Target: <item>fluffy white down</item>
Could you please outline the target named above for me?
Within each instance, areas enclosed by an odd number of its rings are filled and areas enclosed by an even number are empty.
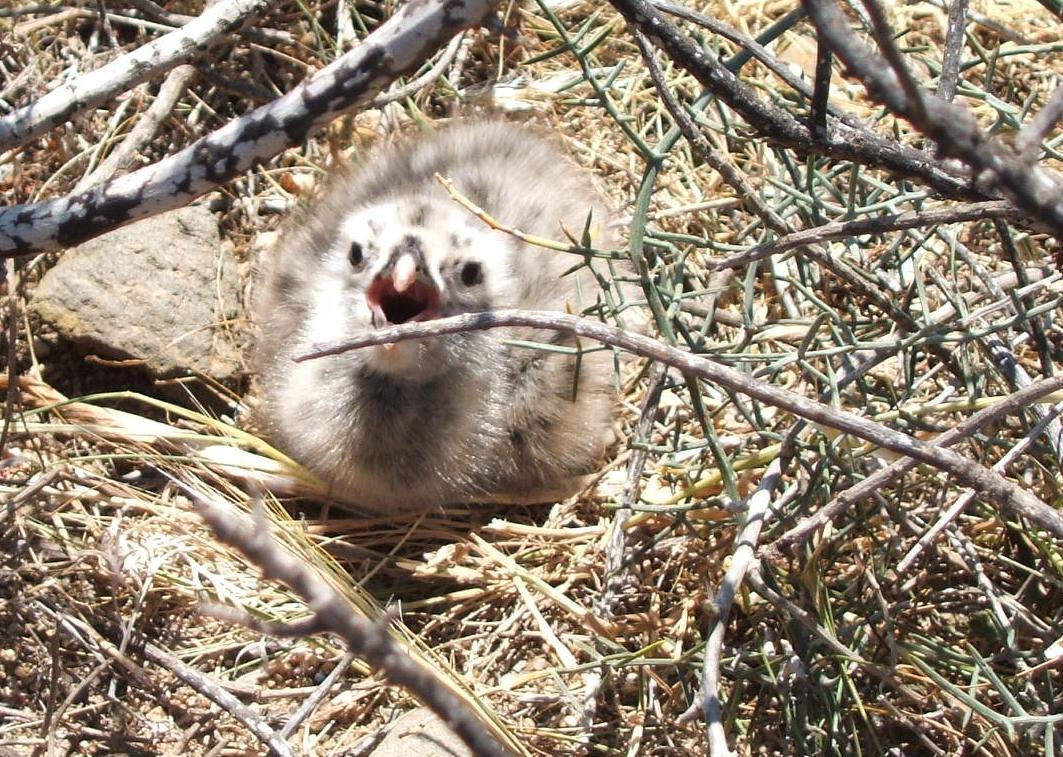
[[[575,346],[559,333],[522,329],[498,330],[381,346],[302,363],[291,361],[317,344],[348,338],[375,326],[367,292],[401,253],[417,257],[419,280],[438,294],[438,303],[415,318],[507,307],[579,311],[592,306],[601,291],[587,269],[565,275],[579,258],[530,246],[488,226],[452,200],[433,178],[437,172],[453,180],[458,189],[500,221],[532,234],[563,239],[562,226],[578,235],[591,212],[595,225],[605,226],[610,214],[586,175],[551,142],[529,130],[497,122],[474,122],[442,130],[374,154],[358,170],[335,177],[321,196],[296,214],[263,268],[254,309],[259,335],[255,358],[261,378],[260,421],[276,444],[330,484],[334,498],[377,512],[481,501],[544,501],[571,493],[600,463],[611,433],[615,397],[612,353],[586,352],[579,361],[557,350]],[[512,345],[506,340],[547,343],[554,352]]]

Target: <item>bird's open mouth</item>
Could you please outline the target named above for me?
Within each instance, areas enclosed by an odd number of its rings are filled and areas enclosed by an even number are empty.
[[[439,301],[439,292],[433,285],[419,281],[414,281],[403,291],[398,291],[390,276],[381,276],[374,280],[367,293],[367,301],[373,313],[375,323],[379,326],[401,324],[411,321],[426,320],[437,316]]]

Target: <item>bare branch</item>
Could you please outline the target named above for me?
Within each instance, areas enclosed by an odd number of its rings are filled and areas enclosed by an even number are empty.
[[[938,519],[936,523],[922,535],[897,564],[895,569],[898,576],[905,576],[920,555],[937,537],[942,531],[951,526],[954,521],[966,508],[976,495],[973,490],[967,489],[957,499]],[[1029,448],[1037,437],[1041,435],[1058,416],[1063,409],[1063,405],[1057,405],[1050,409],[1048,414],[1024,437],[996,462],[992,466],[991,470],[1000,472],[1005,470]]]
[[[685,6],[661,0],[652,0],[654,6],[669,14],[701,26],[741,47],[743,51],[730,58],[724,65],[732,71],[736,71],[749,59],[755,59],[794,90],[810,98],[813,91],[802,77],[796,74],[783,62],[772,54],[760,41],[763,35],[755,39],[704,13],[700,13]],[[772,39],[776,38],[805,18],[804,10],[799,7],[794,9],[776,22],[764,32]],[[842,115],[839,111],[835,115]]]
[[[922,228],[951,223],[999,218],[1016,219],[1022,216],[1011,204],[1003,201],[964,204],[849,221],[837,222],[795,232],[728,257],[709,261],[706,266],[713,270],[740,268],[761,259],[818,243],[868,234],[878,234],[907,229]]]
[[[853,160],[865,165],[882,167],[898,175],[917,178],[945,196],[984,199],[967,178],[947,172],[933,156],[876,135],[853,119],[830,119],[827,139],[817,139],[809,126],[800,122],[791,114],[758,98],[752,89],[724,67],[712,53],[684,34],[646,0],[611,0],[612,4],[629,22],[658,44],[674,61],[692,74],[700,84],[736,110],[764,137],[803,153],[823,154],[838,159]]]
[[[1019,45],[1032,44],[1032,40],[1013,29],[983,14],[967,8],[967,17],[970,22],[989,30],[1004,39]],[[948,11],[950,7],[948,0],[927,0],[931,5],[940,9]]]
[[[195,16],[170,12],[156,3],[152,0],[128,0],[137,10],[133,11],[125,10],[126,15],[135,17],[143,16],[168,26],[181,27],[193,20]],[[255,27],[244,28],[242,33],[247,39],[266,44],[291,44],[296,40],[290,32],[275,29]]]
[[[397,78],[417,68],[457,32],[481,24],[493,8],[496,0],[416,0],[406,5],[356,47],[282,97],[230,123],[167,159],[97,187],[50,201],[0,210],[0,255],[22,254],[37,250],[54,250],[73,245],[140,218],[175,209],[303,140],[346,110],[366,103]]]
[[[873,98],[883,103],[895,113],[908,119],[922,132],[936,143],[943,154],[961,160],[974,171],[980,185],[1003,193],[1020,208],[1050,226],[1057,236],[1063,237],[1063,194],[1059,177],[1054,173],[1024,161],[999,140],[991,140],[982,132],[969,110],[924,95],[918,86],[909,97],[912,83],[904,84],[894,69],[865,46],[852,31],[846,18],[831,0],[802,0],[820,35],[846,64],[851,73],[861,80]],[[892,47],[892,34],[887,30],[881,30],[876,36],[882,50],[887,51]],[[867,0],[868,8],[877,7],[872,0]]]
[[[299,727],[325,699],[356,657],[348,650],[336,664],[323,681],[316,687],[314,691],[291,717],[280,732],[281,736],[286,739],[290,738]]]
[[[909,69],[906,62],[895,41],[893,33],[883,10],[876,0],[862,0],[877,42],[905,97],[913,120],[926,120],[925,93]],[[821,44],[828,44],[827,40],[820,38]]]
[[[278,757],[283,757],[295,754],[285,741],[286,736],[275,731],[264,716],[225,689],[215,680],[156,645],[145,643],[143,647],[144,658],[164,668],[199,693],[213,701],[224,711],[236,719],[252,734],[269,749],[269,754]]]

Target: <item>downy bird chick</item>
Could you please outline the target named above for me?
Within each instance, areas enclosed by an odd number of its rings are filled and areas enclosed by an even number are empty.
[[[259,422],[277,445],[330,485],[333,497],[378,512],[472,502],[544,502],[574,493],[599,464],[611,438],[615,395],[612,353],[589,343],[577,362],[574,338],[558,332],[528,329],[497,329],[380,345],[298,363],[292,358],[312,352],[316,345],[348,339],[375,328],[497,308],[582,312],[604,296],[594,276],[571,254],[534,247],[492,227],[453,200],[434,177],[437,173],[452,180],[456,189],[501,223],[543,237],[563,239],[562,227],[578,237],[587,225],[605,230],[611,215],[585,174],[550,142],[531,131],[498,121],[463,123],[376,153],[358,168],[336,179],[282,236],[263,267],[255,310],[259,335],[256,355],[262,392]],[[550,350],[517,345],[513,341],[544,343]],[[608,243],[603,230],[594,240],[598,247]]]

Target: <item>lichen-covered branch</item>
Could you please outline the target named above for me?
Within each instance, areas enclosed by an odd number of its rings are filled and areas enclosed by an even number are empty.
[[[356,47],[284,96],[232,122],[160,162],[91,189],[44,202],[0,210],[0,255],[7,256],[69,247],[137,219],[177,208],[293,145],[298,144],[343,112],[366,103],[400,76],[413,72],[459,31],[480,25],[496,5],[492,0],[412,0]]]
[[[20,108],[0,119],[0,151],[8,150],[23,144],[66,122],[74,115],[104,103],[125,91],[203,53],[222,35],[237,28],[250,18],[268,8],[273,0],[224,0],[210,7],[187,24],[99,68],[62,83],[34,102]]]

